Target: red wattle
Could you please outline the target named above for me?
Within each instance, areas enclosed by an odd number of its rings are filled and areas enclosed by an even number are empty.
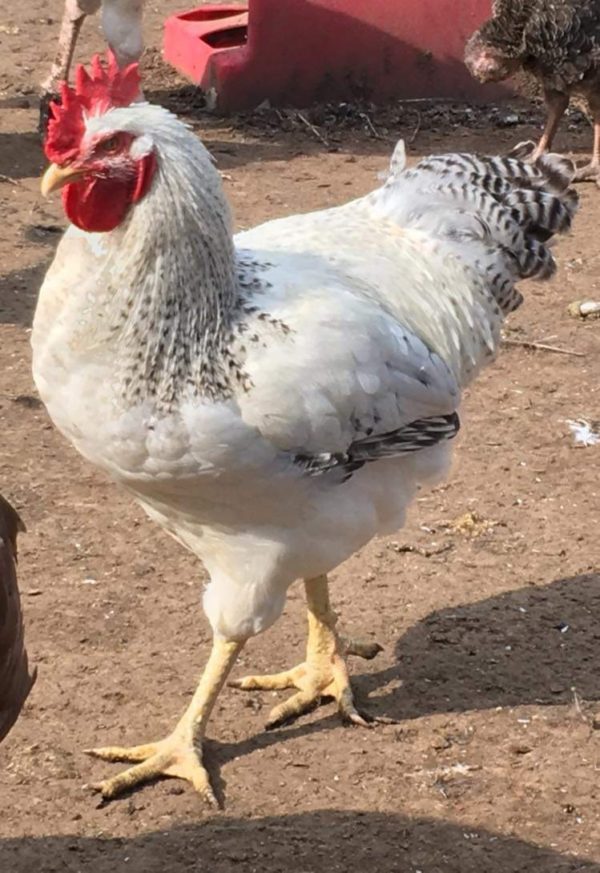
[[[103,178],[91,176],[65,186],[62,193],[63,205],[68,218],[75,225],[86,232],[107,232],[115,229],[125,218],[131,206],[140,201],[148,191],[156,168],[156,158],[153,152],[135,161],[135,171],[127,178]]]

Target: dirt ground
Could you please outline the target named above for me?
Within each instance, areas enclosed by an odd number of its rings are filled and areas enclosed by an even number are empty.
[[[541,341],[582,354],[564,355],[509,345],[468,395],[453,474],[447,484],[418,499],[406,530],[372,544],[334,574],[333,596],[348,630],[381,641],[385,650],[373,663],[356,663],[356,694],[377,714],[392,715],[399,723],[370,731],[342,727],[328,705],[293,725],[267,734],[261,729],[272,695],[223,692],[212,721],[206,759],[225,803],[223,812],[208,811],[188,787],[166,780],[103,807],[86,786],[114,769],[83,754],[87,746],[152,740],[166,734],[187,701],[211,642],[200,604],[202,571],[193,558],[155,528],[129,498],[79,458],[55,431],[35,395],[30,370],[29,332],[36,294],[64,221],[59,202],[41,202],[37,179],[44,162],[36,135],[36,90],[53,54],[61,0],[9,1],[0,14],[0,436],[0,489],[20,509],[30,531],[21,538],[20,566],[30,653],[40,675],[20,722],[0,751],[0,870],[10,873],[121,873],[332,871],[400,873],[565,873],[600,871],[600,447],[576,448],[565,419],[599,417],[600,321],[576,322],[565,313],[570,301],[599,298],[600,191],[582,186],[582,207],[573,235],[557,243],[560,272],[551,285],[527,284],[527,304],[510,320],[508,339]],[[339,203],[373,188],[397,137],[408,137],[411,157],[442,149],[503,151],[538,132],[540,113],[519,105],[481,114],[444,105],[425,111],[409,105],[366,116],[348,106],[303,116],[264,112],[252,118],[217,121],[203,113],[198,96],[164,68],[151,50],[145,61],[149,96],[187,114],[219,161],[240,228],[277,216]],[[237,673],[273,671],[300,661],[305,638],[302,590],[292,589],[285,614],[273,629],[247,646]],[[574,116],[557,143],[583,157],[591,131]],[[146,30],[148,46],[159,46],[161,17],[181,3],[150,4]],[[80,56],[101,45],[96,22],[89,22],[80,45]],[[469,512],[476,525],[452,524]]]

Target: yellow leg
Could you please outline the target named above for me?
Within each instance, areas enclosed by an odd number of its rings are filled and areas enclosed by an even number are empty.
[[[133,747],[106,747],[87,750],[88,754],[105,760],[133,762],[134,766],[94,786],[105,799],[111,799],[140,784],[164,776],[176,777],[187,780],[212,805],[217,805],[207,772],[201,762],[202,742],[206,726],[218,695],[244,643],[215,639],[209,659],[196,691],[189,706],[171,734],[166,738],[157,742]]]
[[[306,659],[302,664],[290,670],[266,676],[250,676],[228,683],[233,687],[245,690],[279,690],[296,687],[297,692],[286,701],[274,707],[267,720],[267,728],[273,728],[289,721],[315,707],[324,698],[332,698],[337,701],[339,712],[344,720],[366,727],[374,720],[360,713],[355,706],[345,656],[354,655],[371,660],[382,648],[376,643],[363,643],[341,637],[335,630],[337,616],[330,606],[327,576],[322,576],[305,582],[308,611],[308,635]]]

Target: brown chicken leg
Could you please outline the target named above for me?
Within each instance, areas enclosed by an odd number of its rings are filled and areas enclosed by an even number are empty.
[[[578,168],[574,177],[574,181],[595,181],[600,188],[600,94],[595,93],[591,93],[588,97],[589,106],[592,116],[594,136],[593,137],[593,148],[591,160],[588,164]]]
[[[547,118],[544,130],[536,148],[531,157],[531,161],[533,162],[550,149],[560,122],[569,104],[569,96],[563,93],[551,90],[546,90],[544,94],[547,108]]]

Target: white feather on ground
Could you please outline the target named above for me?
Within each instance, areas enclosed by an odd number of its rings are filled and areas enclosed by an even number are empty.
[[[574,437],[575,443],[584,447],[600,444],[600,432],[597,428],[600,426],[598,422],[592,422],[582,419],[566,421]]]

